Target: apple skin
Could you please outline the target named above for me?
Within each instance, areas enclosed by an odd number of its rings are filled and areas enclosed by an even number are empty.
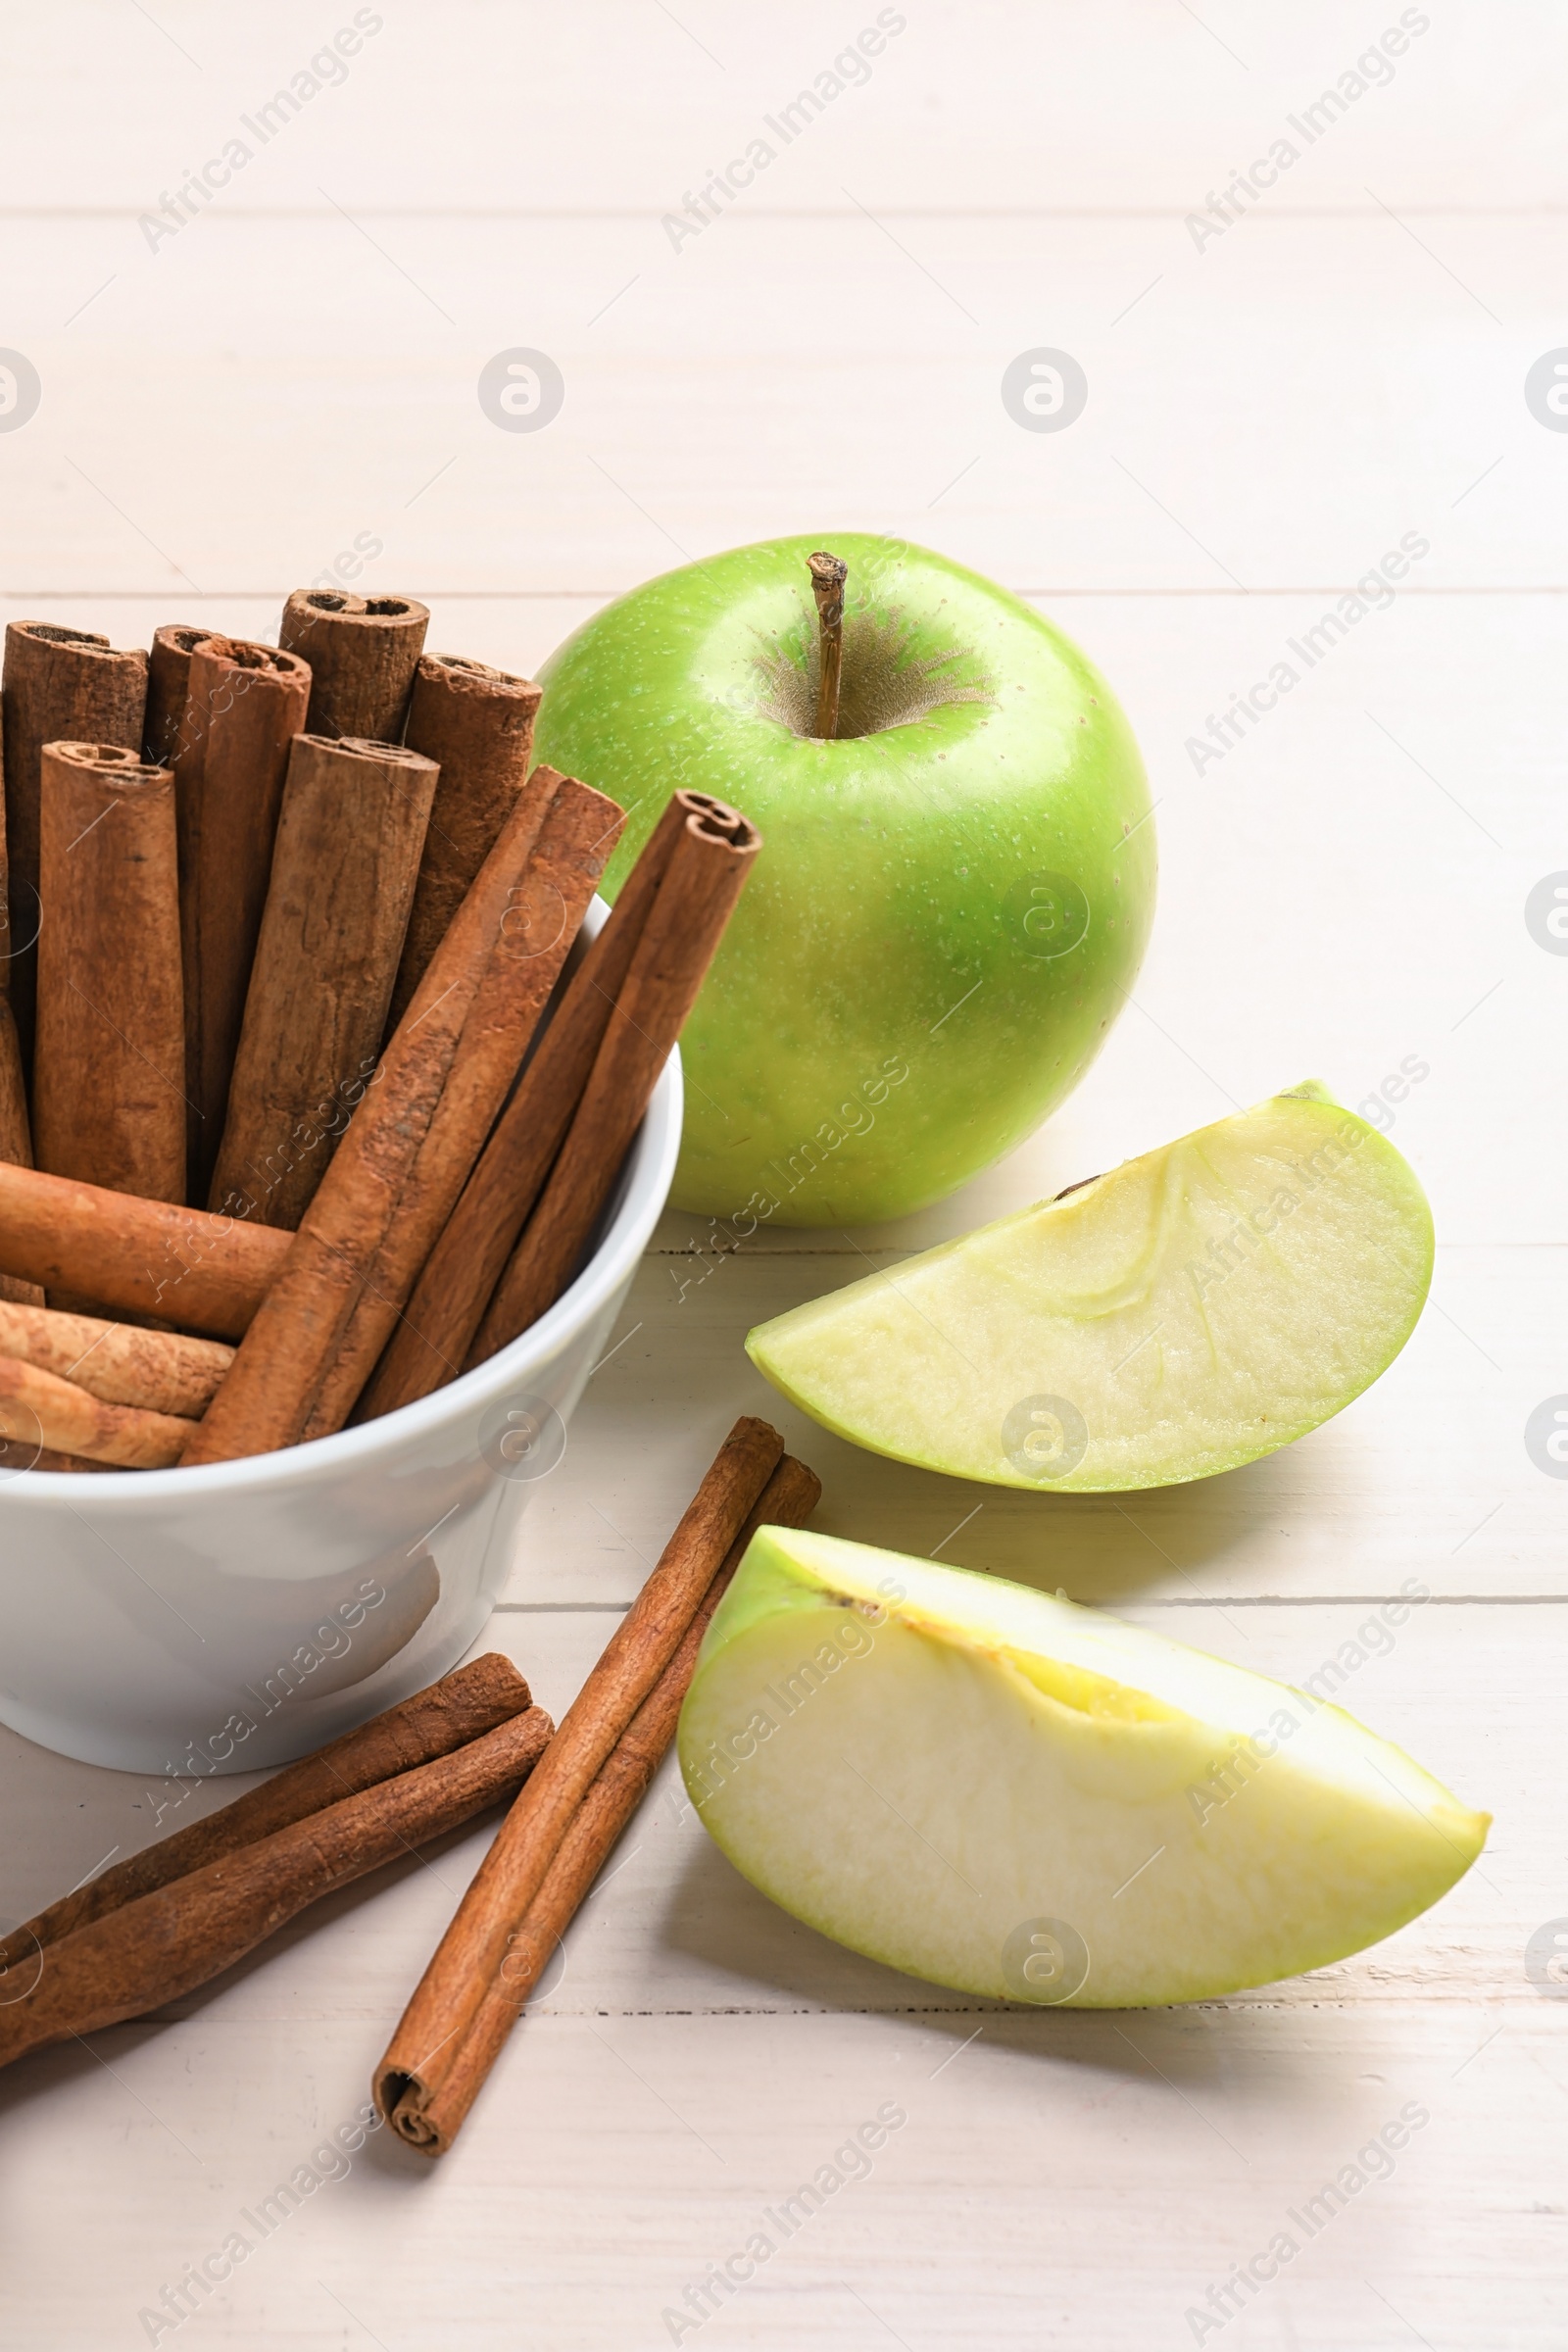
[[[889,1219],[941,1200],[1028,1136],[1088,1069],[1140,965],[1152,913],[1156,858],[1146,774],[1130,726],[1099,672],[1062,634],[1016,597],[944,557],[901,541],[849,532],[747,546],[659,577],[610,605],[570,636],[544,666],[534,755],[616,797],[630,817],[603,889],[612,899],[673,790],[689,787],[733,803],[761,828],[763,850],[681,1039],[688,1103],[674,1205],[734,1222],[742,1239],[762,1220],[821,1227]],[[823,545],[849,564],[840,737],[812,739],[817,624],[806,558]]]

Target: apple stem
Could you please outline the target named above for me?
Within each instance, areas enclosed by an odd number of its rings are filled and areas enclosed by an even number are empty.
[[[849,566],[830,553],[816,552],[808,559],[819,621],[820,672],[815,730],[817,739],[834,740],[837,734],[841,684],[844,589]]]

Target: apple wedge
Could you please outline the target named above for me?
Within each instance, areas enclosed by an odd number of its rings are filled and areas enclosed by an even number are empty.
[[[1136,2006],[1205,1999],[1326,1965],[1388,1936],[1446,1893],[1480,1852],[1489,1821],[1339,1708],[1088,1608],[1000,1580],[789,1528],[760,1529],[709,1628],[679,1723],[679,1753],[687,1790],[711,1836],[745,1877],[787,1911],[842,1943],[908,1974],[975,1994],[1052,2004]]]
[[[1091,1493],[1182,1483],[1245,1464],[1314,1429],[1360,1394],[1393,1360],[1420,1317],[1434,1253],[1430,1210],[1412,1169],[1380,1134],[1309,1083],[754,1329],[746,1344],[755,1363],[780,1391],[826,1427],[867,1448],[953,1475],[1008,1486]]]

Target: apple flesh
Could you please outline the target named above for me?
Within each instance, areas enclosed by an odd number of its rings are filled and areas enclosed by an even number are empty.
[[[740,806],[762,831],[764,850],[681,1038],[688,1101],[674,1203],[734,1222],[743,1239],[760,1223],[842,1224],[892,1217],[943,1197],[1028,1136],[1091,1064],[1138,969],[1152,913],[1155,857],[1146,774],[1129,726],[1102,677],[1066,638],[1016,597],[945,558],[903,542],[849,532],[740,548],[649,582],[590,618],[544,665],[535,756],[616,796],[630,818],[603,888],[613,899],[673,789],[694,787]],[[807,556],[824,546],[849,564],[837,736],[815,739],[818,624]]]
[[[872,1450],[970,1480],[1073,1493],[1178,1484],[1247,1463],[1312,1430],[1354,1398],[1388,1366],[1416,1325],[1430,1283],[1434,1246],[1430,1210],[1410,1166],[1376,1131],[1309,1084],[1201,1130],[1047,1200],[756,1327],[746,1342],[753,1359],[777,1388],[829,1429]]]
[[[853,1949],[912,1975],[970,1993],[1053,2004],[1133,2006],[1206,1999],[1331,1963],[1391,1934],[1446,1893],[1479,1853],[1489,1825],[1414,1763],[1334,1706],[1107,1616],[1013,1584],[793,1529],[763,1527],[752,1542],[705,1639],[679,1726],[679,1754],[687,1790],[713,1839],[748,1880],[792,1915]]]

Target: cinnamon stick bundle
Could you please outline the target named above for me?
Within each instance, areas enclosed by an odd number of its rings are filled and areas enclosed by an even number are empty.
[[[534,721],[543,691],[534,683],[457,656],[423,655],[416,668],[405,740],[410,748],[438,762],[440,773],[388,1021],[394,1029],[466,893],[501,832],[513,800],[527,780]]]
[[[180,725],[187,698],[191,655],[213,632],[187,624],[168,624],[155,630],[149,657],[142,749],[143,762],[157,766],[172,765],[178,744]]]
[[[0,1939],[0,1971],[9,1975],[34,1946],[49,1945],[154,1890],[341,1800],[451,1752],[530,1709],[531,1695],[526,1681],[503,1653],[489,1652],[380,1713],[224,1806],[107,1869]]]
[[[41,753],[39,870],[44,912],[37,950],[37,1036],[33,1082],[33,1145],[38,1166],[50,1173],[168,1201],[184,1200],[184,1057],[173,779],[170,769],[144,766],[133,752],[99,743],[52,742]]]
[[[267,1451],[298,1443],[387,1235],[437,1110],[464,1030],[503,936],[503,925],[525,879],[538,829],[538,805],[527,796],[521,798],[446,936],[384,1056],[376,1084],[367,1096],[302,1222],[291,1250],[184,1459],[195,1463]],[[619,812],[604,802],[607,827]]]
[[[146,1314],[228,1340],[242,1336],[290,1250],[291,1236],[279,1231],[0,1162],[0,1271],[34,1285],[97,1300],[122,1312]]]
[[[0,684],[9,874],[10,997],[17,1021],[24,1070],[31,1072],[39,904],[41,753],[46,742],[92,742],[139,754],[142,741],[149,657],[142,650],[115,651],[103,635],[37,621],[8,624]]]
[[[783,1453],[783,1440],[768,1424],[750,1417],[737,1421],[647,1581],[567,1712],[524,1798],[512,1808],[404,2013],[373,2080],[376,2105],[414,2144],[434,2144],[419,2118],[437,2102],[459,2062],[464,2040],[544,1879],[595,1779],[675,1654],[707,1590],[750,1517]]]
[[[690,815],[710,805],[704,796],[678,792],[669,804],[617,897],[613,908],[564,990],[563,1000],[429,1258],[401,1321],[361,1402],[357,1418],[365,1421],[429,1394],[461,1371],[488,1302],[571,1122],[674,846]]]
[[[465,1026],[438,1104],[302,1435],[307,1440],[341,1429],[392,1333],[420,1270],[444,1227],[520,1067],[560,970],[622,828],[621,812],[598,792],[550,768],[539,768],[526,792],[552,795],[523,880],[504,917],[492,956]]]
[[[46,1448],[126,1468],[153,1469],[174,1466],[198,1424],[192,1419],[104,1402],[83,1388],[34,1364],[0,1353],[0,1427],[7,1439],[25,1447],[30,1441]]]
[[[15,1971],[20,1989],[0,2009],[0,2066],[54,2040],[84,2034],[163,2006],[230,1967],[307,1906],[378,1866],[465,1823],[525,1783],[550,1739],[550,1718],[532,1707],[461,1747],[360,1791],[206,1864],[67,1935],[36,1954],[31,1984],[25,1956]]]
[[[505,1954],[465,2030],[458,2034],[435,2088],[426,2090],[424,2075],[407,2078],[389,2117],[402,2137],[431,2156],[446,2152],[563,1936],[651,1784],[671,1742],[707,1629],[758,1526],[804,1526],[820,1496],[820,1482],[806,1465],[785,1454],[710,1583],[671,1659],[593,1779],[518,1926],[508,1937]],[[398,2086],[387,2080],[386,2097]]]
[[[312,673],[300,658],[260,644],[214,636],[199,641],[188,656],[188,690],[174,768],[178,830],[188,1112],[188,1198],[207,1200],[218,1153],[269,882],[292,739],[305,728]]]
[[[301,657],[311,667],[312,688],[307,725],[310,733],[327,738],[350,737],[399,744],[403,741],[415,672],[428,624],[428,609],[415,600],[391,596],[371,599],[332,589],[291,593],[285,604],[278,632],[281,650]]]
[[[351,738],[335,741],[315,733],[295,736],[209,1204],[278,1227],[297,1227],[375,1069],[386,1011],[399,959],[437,774],[434,763],[390,743]]]
[[[716,802],[691,810],[678,834],[562,1151],[480,1324],[466,1360],[468,1368],[494,1354],[536,1321],[565,1288],[596,1226],[665,1061],[688,1015],[761,843],[760,833],[744,816]]]
[[[70,1381],[104,1402],[194,1419],[204,1412],[233,1357],[233,1348],[218,1342],[126,1325],[45,1307],[0,1301],[0,1352]]]

